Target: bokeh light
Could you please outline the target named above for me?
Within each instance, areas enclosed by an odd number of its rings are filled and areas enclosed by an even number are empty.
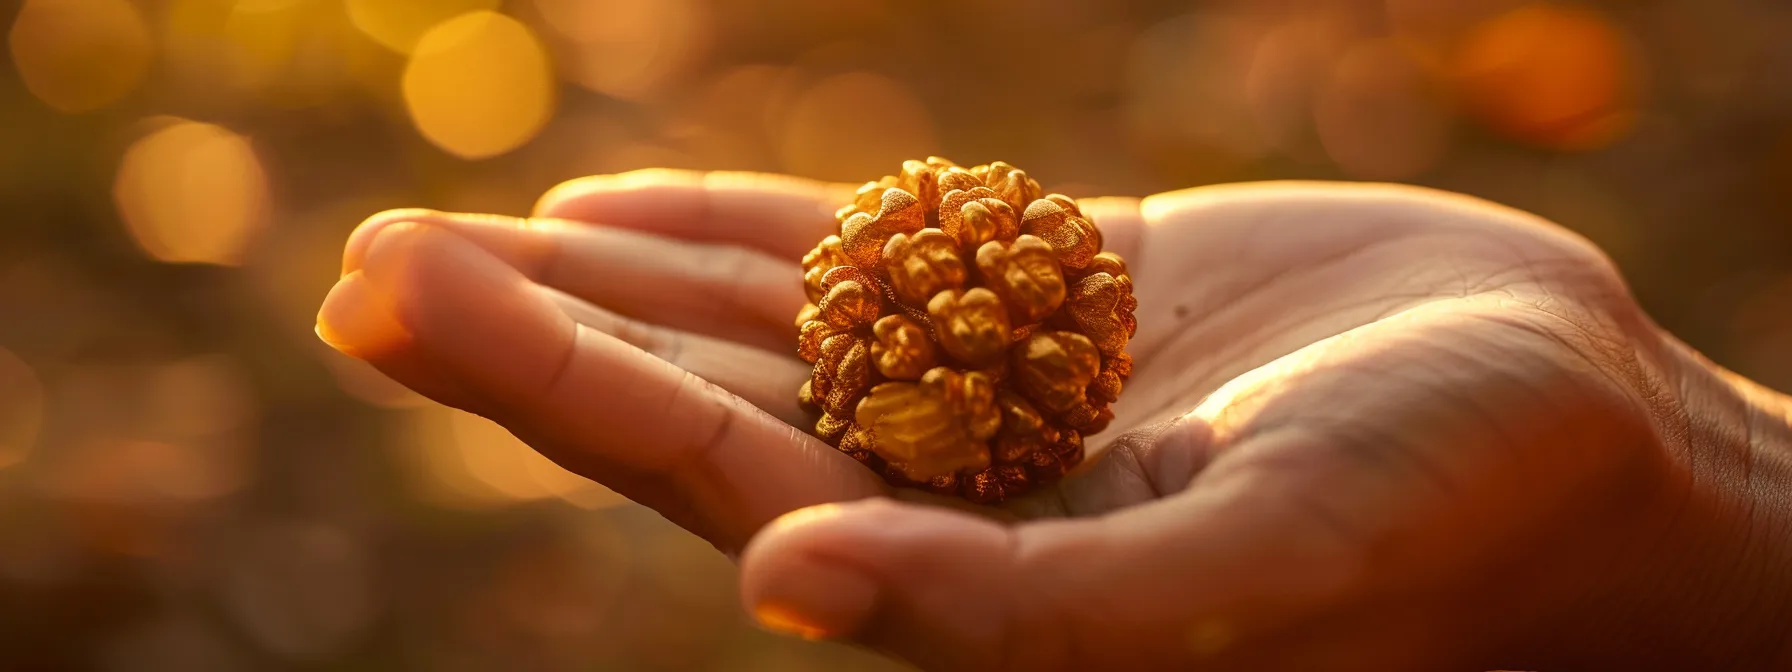
[[[128,672],[142,669],[145,661],[157,661],[163,670],[246,670],[254,667],[249,661],[253,660],[243,646],[233,641],[234,634],[207,620],[197,607],[175,607],[115,633],[92,651],[92,658],[101,672]]]
[[[1390,37],[1407,49],[1414,58],[1429,70],[1440,73],[1448,72],[1452,48],[1459,44],[1464,36],[1479,24],[1535,0],[1385,0],[1385,18]]]
[[[44,391],[40,380],[28,365],[4,347],[0,347],[0,470],[24,461],[36,444],[44,414]]]
[[[237,491],[254,475],[254,455],[247,450],[244,428],[251,426],[260,410],[237,362],[223,356],[209,355],[142,366],[92,366],[65,373],[53,399],[66,411],[65,420],[74,420],[73,441],[49,460],[51,488],[58,496],[87,502],[123,505],[185,504],[215,499]]]
[[[1244,98],[1249,104],[1249,124],[1263,143],[1279,152],[1306,160],[1321,153],[1311,149],[1315,97],[1342,72],[1338,57],[1359,38],[1349,21],[1338,13],[1315,12],[1270,28],[1263,36],[1249,62],[1249,71],[1245,83]]]
[[[1398,49],[1391,44],[1372,42],[1358,45],[1339,59],[1315,100],[1314,117],[1319,138],[1330,158],[1352,177],[1386,180],[1413,179],[1443,157],[1449,140],[1450,120],[1442,105],[1433,98],[1419,69]]]
[[[328,104],[338,96],[337,91],[346,85],[356,65],[349,60],[354,53],[347,48],[350,41],[328,30],[336,17],[329,12],[334,4],[321,0],[236,0],[221,27],[221,43],[226,53],[211,66],[228,68],[235,88],[257,95],[274,105],[299,108]]]
[[[412,53],[427,32],[453,17],[480,10],[494,10],[501,4],[501,0],[344,0],[348,15],[354,26],[368,37],[393,51],[403,54]]]
[[[560,40],[561,67],[570,81],[593,91],[629,100],[647,99],[673,85],[702,59],[710,32],[704,5],[696,0],[534,0],[535,8]]]
[[[1627,131],[1634,120],[1635,87],[1640,84],[1624,33],[1606,15],[1590,9],[1539,3],[1528,5],[1482,22],[1465,38],[1455,54],[1452,74],[1460,95],[1478,117],[1493,128],[1519,140],[1566,150],[1583,150],[1603,145]]]
[[[269,205],[266,178],[254,149],[246,138],[216,125],[180,120],[166,120],[163,126],[137,141],[126,151],[114,183],[113,198],[133,238],[148,255],[165,262],[199,262],[234,266],[253,235],[264,225]]]
[[[225,59],[234,69],[233,78],[237,87],[248,90],[261,89],[285,82],[286,69],[300,49],[299,41],[305,37],[308,19],[307,11],[319,3],[296,0],[240,0],[232,4],[220,30],[232,58]]]
[[[169,98],[181,101],[260,106],[278,109],[339,112],[355,104],[358,96],[368,96],[385,104],[399,99],[395,82],[403,62],[400,56],[354,29],[342,4],[335,0],[164,0],[158,10],[159,64],[158,91]],[[412,7],[414,3],[387,3],[394,7]]]
[[[363,543],[342,530],[322,523],[285,521],[259,521],[241,532],[246,541],[222,570],[218,586],[220,602],[242,625],[252,640],[288,659],[306,661],[323,659],[349,645],[372,624],[377,612],[374,571]]]
[[[97,437],[88,443],[75,447],[58,464],[58,478],[52,482],[58,496],[90,503],[141,506],[188,503],[220,497],[241,487],[246,475],[229,453],[240,453],[240,445],[186,443],[119,437]]]
[[[204,355],[170,362],[149,368],[142,376],[140,431],[149,436],[172,440],[201,439],[225,435],[252,423],[259,410],[238,363],[224,355]]]
[[[556,97],[548,56],[532,31],[514,18],[488,11],[476,11],[445,21],[424,33],[404,71],[402,85],[406,106],[419,131],[433,144],[461,158],[478,159],[506,153],[533,138],[552,115]]]
[[[84,112],[107,106],[133,91],[141,82],[148,71],[154,47],[150,33],[137,6],[128,0],[25,0],[9,32],[9,45],[13,60],[26,87],[45,104],[65,113]]]
[[[561,468],[490,420],[462,411],[432,406],[409,411],[408,439],[399,446],[405,453],[400,456],[415,469],[412,485],[421,496],[440,505],[461,508],[488,508],[555,498],[581,508],[598,509],[626,502],[603,486]]]
[[[905,84],[886,76],[863,71],[825,77],[813,83],[783,111],[780,152],[784,167],[791,173],[815,178],[847,182],[863,180],[864,176],[889,172],[877,166],[899,165],[904,157],[926,156],[939,153],[935,131],[928,109]]]

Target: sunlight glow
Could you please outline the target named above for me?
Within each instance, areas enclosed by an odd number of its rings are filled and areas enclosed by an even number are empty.
[[[28,91],[51,107],[65,113],[80,113],[104,107],[129,94],[142,82],[148,70],[154,48],[147,26],[135,5],[127,0],[26,0],[8,34],[12,58]]]
[[[402,77],[403,96],[412,120],[425,138],[445,151],[465,159],[480,159],[507,153],[533,138],[553,114],[556,91],[548,56],[532,31],[517,20],[494,12],[478,11],[461,15],[434,27],[420,39]]]
[[[151,256],[165,262],[235,265],[252,236],[264,225],[268,207],[268,185],[259,160],[247,139],[219,126],[183,120],[166,120],[166,125],[135,142],[126,152],[114,184],[114,200],[135,241]]]

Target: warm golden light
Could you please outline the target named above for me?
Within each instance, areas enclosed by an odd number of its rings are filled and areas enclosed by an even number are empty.
[[[769,603],[755,606],[753,610],[753,616],[760,625],[772,631],[811,640],[820,640],[826,638],[829,633],[825,628],[814,624],[800,613],[778,604]]]
[[[222,102],[276,109],[339,110],[355,103],[358,96],[371,96],[382,103],[395,102],[399,96],[393,83],[403,62],[387,48],[357,32],[339,0],[159,0],[156,23],[159,45],[156,87],[158,94],[172,100]],[[408,7],[412,3],[389,3],[396,7]]]
[[[1269,22],[1208,6],[1146,27],[1131,44],[1120,80],[1124,101],[1116,112],[1136,150],[1154,164],[1192,175],[1223,171],[1242,162],[1260,159],[1268,155],[1274,141],[1285,140],[1254,128],[1266,97],[1253,94],[1265,87],[1253,82],[1253,71]],[[1296,119],[1304,119],[1305,110],[1296,108]]]
[[[907,158],[938,153],[933,123],[926,106],[902,83],[882,75],[862,71],[828,77],[811,85],[784,112],[781,143],[782,162],[790,172],[807,177],[840,181],[862,181],[866,175],[881,175]]]
[[[417,128],[431,143],[462,158],[479,159],[506,153],[533,138],[552,115],[555,104],[554,83],[547,55],[534,34],[517,20],[494,12],[478,11],[460,15],[433,28],[421,38],[403,74],[402,87],[406,106]]]
[[[259,410],[239,364],[232,358],[221,355],[210,355],[169,362],[153,367],[140,378],[142,400],[138,405],[144,415],[139,433],[154,438],[184,441],[221,436],[253,422]]]
[[[562,469],[492,421],[463,411],[431,405],[411,412],[407,461],[413,464],[418,479],[413,485],[418,496],[433,504],[459,508],[485,508],[555,498],[586,509],[604,508],[627,501],[601,485]]]
[[[343,198],[331,203],[306,203],[280,212],[277,226],[270,226],[247,250],[243,259],[245,277],[257,292],[256,305],[260,312],[278,321],[280,331],[310,351],[321,345],[313,332],[319,317],[320,303],[341,279],[343,244],[358,223],[370,213],[383,211],[405,201],[383,194],[371,194],[361,198]]]
[[[765,527],[767,531],[785,530],[837,517],[845,511],[838,503],[824,503],[790,511],[776,518]]]
[[[142,504],[195,502],[215,499],[240,489],[248,475],[240,458],[242,444],[220,444],[212,442],[177,442],[103,436],[75,446],[58,462],[51,485],[57,495],[79,501]]]
[[[80,501],[138,504],[185,503],[213,500],[241,489],[249,479],[255,465],[244,430],[258,418],[257,400],[237,361],[225,355],[206,355],[150,365],[85,367],[65,375],[63,391],[71,408],[80,408],[88,420],[72,430],[77,435],[57,453],[50,469],[55,493]]]
[[[1313,111],[1315,130],[1328,156],[1350,176],[1364,179],[1399,180],[1414,178],[1441,160],[1448,149],[1450,120],[1446,110],[1429,96],[1421,70],[1398,49],[1386,42],[1368,42],[1354,47],[1337,59],[1328,79],[1319,89]]]
[[[1589,9],[1570,8],[1540,3],[1522,7],[1479,24],[1461,44],[1453,61],[1453,75],[1461,97],[1484,122],[1496,129],[1523,141],[1569,150],[1599,147],[1627,131],[1634,115],[1632,107],[1637,75],[1620,28],[1604,15]]]
[[[567,42],[562,64],[568,79],[590,90],[625,99],[639,99],[651,96],[688,71],[700,59],[708,37],[707,18],[701,5],[693,0],[535,0],[534,4],[548,26]]]
[[[222,63],[212,63],[210,67],[228,67],[234,85],[241,90],[273,94],[287,103],[320,102],[326,99],[341,66],[335,53],[322,53],[318,47],[320,22],[316,16],[318,3],[299,0],[237,0],[221,27],[221,37],[230,57]]]
[[[1234,627],[1223,620],[1217,619],[1207,619],[1195,623],[1188,628],[1186,638],[1187,647],[1198,656],[1205,658],[1219,654],[1232,644],[1238,638]]]
[[[1329,0],[1204,2],[785,0],[0,0],[0,453],[0,594],[25,617],[0,639],[0,672],[86,665],[104,669],[646,669],[894,672],[906,666],[871,652],[760,632],[753,619],[811,638],[843,634],[798,601],[743,605],[738,559],[694,533],[720,529],[671,510],[667,519],[582,476],[602,446],[540,445],[579,472],[562,468],[492,422],[440,402],[498,414],[479,385],[428,368],[432,336],[395,309],[423,305],[388,290],[440,291],[398,277],[345,244],[369,215],[400,208],[526,216],[556,184],[595,174],[616,179],[557,192],[560,214],[676,238],[649,255],[682,266],[713,257],[695,238],[726,238],[788,261],[805,255],[769,237],[683,227],[708,212],[719,230],[827,218],[853,188],[933,153],[968,165],[1015,161],[1050,191],[1076,197],[1138,271],[1184,269],[1214,286],[1186,296],[1140,281],[1149,337],[1241,319],[1272,329],[1284,315],[1231,305],[1255,274],[1327,241],[1265,234],[1228,202],[1264,195],[1219,189],[1138,200],[1191,187],[1286,179],[1402,181],[1480,197],[1561,225],[1606,253],[1665,324],[1739,376],[1792,392],[1792,0]],[[1249,614],[1221,609],[1165,624],[1163,650],[1196,662],[1228,659],[1254,632]],[[1004,278],[1003,309],[1028,280],[1055,295],[1054,276],[1015,243],[984,257],[960,248],[967,286]],[[1190,422],[1239,410],[1309,362],[1302,349],[1207,395]],[[918,356],[914,330],[861,328],[870,387]],[[1046,332],[1100,320],[1107,287],[1057,263],[1066,294]],[[847,182],[819,216],[797,195],[755,201],[752,172]],[[711,208],[647,186],[668,176],[652,167],[710,171]],[[800,508],[760,530],[804,535],[841,522],[842,504]],[[1158,412],[1134,398],[1086,449]],[[857,354],[837,348],[825,380],[857,386]],[[867,269],[880,278],[925,247],[909,238]],[[629,495],[664,504],[655,484],[593,473]],[[565,274],[521,270],[543,283],[606,302]],[[1299,223],[1334,240],[1354,223],[1321,216]],[[789,474],[767,481],[733,469],[723,485],[785,487]],[[1028,231],[1078,232],[1043,209]],[[996,303],[961,299],[942,311],[990,315]],[[576,275],[595,258],[573,247],[557,265]],[[1007,467],[1022,437],[998,429]],[[1238,443],[1223,424],[1200,444]],[[1040,369],[1009,356],[993,373]],[[1208,354],[1259,356],[1241,341]],[[1338,266],[1336,283],[1374,280]],[[1082,396],[1113,389],[1099,372]],[[795,305],[768,330],[794,329]]]
[[[1315,12],[1276,26],[1265,33],[1251,56],[1242,94],[1249,105],[1249,125],[1266,146],[1283,153],[1306,159],[1313,153],[1309,137],[1312,133],[1313,99],[1329,77],[1335,77],[1339,57],[1356,37],[1347,14]]]
[[[35,446],[43,418],[45,401],[43,386],[31,367],[4,348],[0,348],[0,469],[21,463],[29,456]]]
[[[345,0],[348,16],[356,29],[387,48],[402,54],[412,53],[424,35],[434,27],[451,18],[470,12],[497,9],[501,0]]]
[[[355,399],[376,407],[399,409],[417,408],[429,403],[426,398],[395,381],[363,360],[354,358],[320,344],[318,355],[341,390]]]
[[[127,150],[114,183],[114,200],[135,241],[151,256],[165,262],[233,265],[239,262],[244,247],[265,222],[269,189],[257,156],[247,139],[215,125],[176,120],[139,140]]]
[[[9,42],[12,58],[27,89],[50,107],[66,113],[84,112],[107,106],[131,92],[145,78],[154,48],[145,21],[132,2],[125,0],[26,0],[11,28]]]

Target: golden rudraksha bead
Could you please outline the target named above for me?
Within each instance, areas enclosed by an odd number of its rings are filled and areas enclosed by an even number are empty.
[[[1102,249],[1102,233],[1070,197],[1045,193],[1033,176],[1003,161],[965,168],[938,157],[903,162],[899,173],[866,183],[836,214],[841,226],[803,258],[804,285],[809,301],[797,316],[799,356],[815,368],[797,392],[800,403],[818,413],[813,433],[895,484],[993,505],[1055,482],[1084,461],[1086,437],[1106,430],[1133,366],[1125,347],[1137,331],[1131,279],[1123,259]]]

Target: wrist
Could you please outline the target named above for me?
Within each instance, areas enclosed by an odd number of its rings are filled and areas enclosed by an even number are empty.
[[[1660,633],[1675,650],[1670,655],[1705,669],[1785,669],[1792,666],[1792,494],[1792,401],[1715,365],[1682,344],[1669,339],[1663,348],[1675,375],[1680,412],[1662,418],[1659,433],[1685,491],[1659,529],[1667,551],[1654,576],[1637,590],[1657,589],[1656,613],[1643,618],[1668,632]]]
[[[1644,429],[1613,440],[1638,443],[1623,467],[1610,470],[1584,508],[1560,511],[1560,539],[1537,547],[1554,560],[1527,570],[1543,596],[1538,620],[1522,628],[1530,633],[1518,648],[1522,669],[1792,669],[1792,422],[1792,401],[1722,369],[1651,326],[1629,365],[1606,370],[1609,377],[1629,381]]]
[[[1729,523],[1739,532],[1733,536],[1740,547],[1727,575],[1713,575],[1715,580],[1726,582],[1737,628],[1735,667],[1751,669],[1792,669],[1792,399],[1714,366],[1710,368],[1732,391],[1743,418],[1732,436],[1734,454],[1741,462],[1733,479],[1709,485],[1736,491],[1736,513],[1742,514]]]

